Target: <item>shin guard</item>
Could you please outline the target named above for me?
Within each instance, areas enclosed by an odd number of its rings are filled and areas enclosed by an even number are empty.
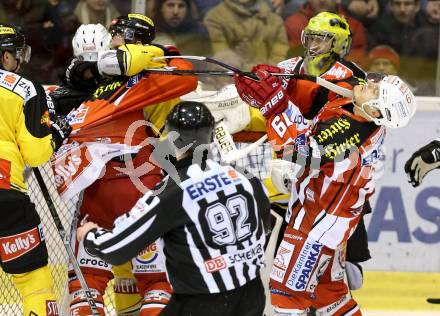
[[[168,283],[164,282],[165,283],[156,283],[153,289],[150,290],[145,293],[142,304],[140,316],[156,316],[160,314],[162,310],[166,307],[171,297],[171,289]]]
[[[70,315],[79,316],[87,316],[91,315],[91,310],[81,286],[79,280],[76,278],[72,278],[69,282],[70,304]],[[99,312],[100,316],[105,316],[104,307],[104,302],[103,295],[105,291],[109,278],[103,276],[91,275],[84,272],[84,277],[91,292],[92,296],[95,301],[97,308]]]

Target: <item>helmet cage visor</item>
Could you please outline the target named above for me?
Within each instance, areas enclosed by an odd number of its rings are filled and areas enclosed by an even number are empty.
[[[126,43],[134,43],[136,40],[136,33],[134,29],[130,27],[121,25],[112,25],[109,31],[112,37],[119,35],[123,38]]]
[[[16,47],[15,52],[15,58],[20,61],[20,63],[26,62],[24,63],[29,63],[31,56],[31,48],[29,45],[25,44],[21,47]]]
[[[307,31],[302,31],[301,38],[302,45],[305,49],[305,55],[312,57],[318,56],[332,51],[333,47],[334,34],[323,32],[316,33]]]

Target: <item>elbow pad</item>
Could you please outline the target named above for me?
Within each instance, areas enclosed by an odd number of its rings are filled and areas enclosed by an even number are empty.
[[[98,52],[97,68],[100,75],[115,76],[123,75],[125,72],[125,68],[121,58],[121,60],[118,59],[118,50],[107,50],[109,51]]]

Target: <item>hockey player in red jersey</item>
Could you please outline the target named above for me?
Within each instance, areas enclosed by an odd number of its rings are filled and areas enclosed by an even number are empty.
[[[62,197],[66,199],[85,188],[80,209],[80,219],[86,215],[93,221],[97,221],[104,227],[110,228],[115,218],[129,210],[132,204],[143,194],[143,190],[153,187],[162,177],[162,171],[150,159],[151,145],[146,144],[145,140],[156,135],[146,127],[146,119],[159,129],[163,126],[167,112],[178,101],[178,97],[196,88],[196,78],[186,77],[149,75],[141,72],[144,68],[164,67],[168,64],[163,61],[154,61],[153,58],[163,56],[166,50],[150,44],[154,37],[154,24],[148,17],[138,14],[131,14],[114,19],[110,28],[112,43],[117,49],[99,53],[97,62],[79,63],[70,68],[71,79],[81,79],[81,67],[92,69],[94,74],[98,72],[103,76],[89,97],[76,110],[68,115],[74,130],[70,142],[61,153],[53,161],[59,191]],[[156,242],[149,246],[134,259],[133,268],[139,290],[143,300],[140,315],[157,315],[168,301],[171,291],[161,259],[160,245]],[[77,256],[88,285],[94,293],[100,313],[104,316],[103,295],[108,282],[112,277],[111,265],[91,255],[79,244],[77,248]],[[80,315],[89,315],[90,311],[86,304],[78,281],[72,272],[69,279],[69,290],[71,294],[71,314]],[[191,63],[181,59],[170,60],[169,65],[182,69],[191,69]],[[67,177],[64,173],[59,173],[63,166],[67,166],[73,162],[77,164],[75,172]],[[136,284],[130,284],[130,288],[136,290]]]
[[[343,16],[330,12],[321,12],[311,18],[302,33],[301,40],[305,50],[304,56],[290,58],[278,64],[282,71],[301,74],[314,75],[339,84],[349,89],[365,80],[366,73],[354,63],[343,59],[350,51],[352,37],[348,22]],[[347,278],[351,289],[359,289],[362,285],[362,269],[359,263],[371,259],[368,247],[367,234],[362,217],[353,236],[347,242]],[[302,111],[294,119],[300,129],[308,124],[307,120],[312,120],[329,98],[329,91],[311,82],[301,82],[301,93],[290,93],[290,98]],[[367,201],[363,209],[363,215],[371,212],[371,204]],[[279,165],[279,161],[274,161],[272,171]],[[288,85],[287,90],[293,89],[293,85]],[[280,204],[276,203],[277,210]]]
[[[397,76],[388,76],[355,86],[353,100],[332,95],[329,101],[319,112],[309,127],[301,130],[291,119],[301,113],[290,98],[290,94],[301,93],[302,80],[290,84],[290,90],[286,90],[282,80],[266,71],[256,69],[261,80],[257,81],[241,76],[235,76],[237,88],[241,96],[253,106],[258,107],[267,118],[267,133],[280,157],[295,164],[297,172],[292,186],[291,197],[286,218],[288,224],[274,262],[271,275],[271,297],[275,315],[305,316],[310,307],[322,315],[361,315],[358,305],[351,297],[344,281],[344,259],[341,247],[355,230],[364,204],[374,192],[374,170],[385,133],[385,127],[395,128],[405,126],[413,115],[416,107],[414,96],[406,84]]]

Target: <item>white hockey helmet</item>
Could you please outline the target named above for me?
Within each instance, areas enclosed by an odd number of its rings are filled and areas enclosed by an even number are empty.
[[[392,75],[388,75],[381,80],[379,86],[379,97],[362,104],[362,108],[366,105],[376,108],[382,116],[378,118],[370,117],[376,125],[383,125],[392,128],[399,128],[405,126],[416,112],[416,101],[414,95],[406,83],[402,79],[397,76]]]
[[[103,25],[99,24],[82,24],[77,30],[72,40],[72,43],[74,56],[86,61],[96,61],[98,57],[98,52],[101,51],[108,50],[110,44],[111,36],[107,30]]]

